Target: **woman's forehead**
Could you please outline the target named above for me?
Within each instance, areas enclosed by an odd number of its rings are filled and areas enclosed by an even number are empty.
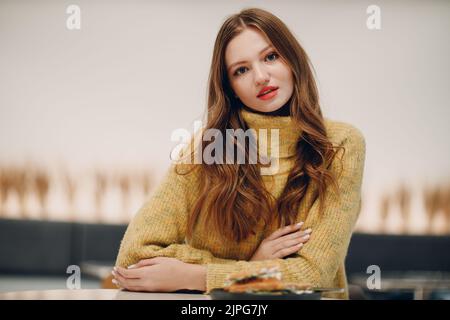
[[[262,32],[253,28],[246,28],[229,42],[226,49],[225,53],[225,57],[226,65],[229,66],[238,62],[247,61],[259,56],[260,53],[264,51],[268,48],[272,46],[270,41]]]

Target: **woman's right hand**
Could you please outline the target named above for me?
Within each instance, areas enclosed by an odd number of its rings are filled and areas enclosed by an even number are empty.
[[[283,227],[277,230],[268,237],[262,241],[250,260],[250,261],[274,259],[281,258],[298,252],[309,239],[312,230],[308,229],[302,232],[300,229],[304,222],[300,222],[300,223]]]

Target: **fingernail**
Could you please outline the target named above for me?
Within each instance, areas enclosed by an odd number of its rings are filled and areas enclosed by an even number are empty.
[[[303,223],[305,222],[300,222],[295,225],[299,226],[303,225]]]
[[[305,233],[311,233],[312,231],[311,227],[310,229],[309,227],[306,231],[305,229]]]
[[[303,239],[307,239],[311,236],[308,234],[304,236],[303,235]]]
[[[117,267],[114,267],[113,270],[117,271]]]
[[[118,284],[117,280],[113,279],[112,278],[112,283],[117,285]]]
[[[116,275],[115,271],[111,271],[111,273],[113,276],[117,276]]]
[[[301,243],[296,246],[301,247],[303,246],[303,243]]]
[[[127,267],[129,269],[135,268],[137,266],[134,264]]]

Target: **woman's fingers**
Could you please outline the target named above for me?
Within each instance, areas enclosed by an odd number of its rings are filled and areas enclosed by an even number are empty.
[[[297,243],[299,244],[286,248],[284,248],[274,253],[275,258],[282,258],[291,254],[296,253],[303,247],[303,243]]]
[[[116,281],[112,282],[123,288],[131,290],[134,290],[138,288],[141,282],[141,280],[139,279],[131,279],[123,277],[121,274],[116,271],[112,271],[113,276]]]
[[[300,229],[303,224],[303,222],[301,222],[294,225],[289,225],[285,227],[281,228],[277,230],[269,236],[266,240],[273,240],[278,238],[286,234],[288,234],[296,231]]]
[[[111,280],[113,284],[117,286],[118,288],[123,289],[125,288],[123,287],[122,286],[114,277],[112,280]]]
[[[114,267],[114,271],[123,277],[129,279],[139,279],[140,277],[139,270],[137,269],[127,269],[120,267]]]
[[[164,257],[155,257],[153,258],[145,259],[141,260],[137,263],[133,265],[128,266],[128,269],[134,269],[142,267],[147,266],[153,265],[161,263],[166,259],[168,258]]]
[[[287,240],[274,246],[273,247],[274,252],[287,248],[289,248],[296,245],[307,241],[307,239],[297,238],[298,239]]]
[[[299,231],[280,237],[277,239],[273,240],[273,241],[275,245],[283,242],[287,240],[302,238],[306,236],[306,240],[308,239],[312,231],[312,229],[310,228],[304,231]]]
[[[276,256],[285,256],[293,253],[299,250],[303,245],[305,243],[310,239],[310,229],[303,232],[296,232],[295,234],[291,234],[278,239],[273,242],[275,242],[273,246],[274,254]]]

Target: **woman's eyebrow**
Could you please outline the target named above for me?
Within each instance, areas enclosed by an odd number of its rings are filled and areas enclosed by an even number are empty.
[[[234,66],[242,63],[248,62],[246,61],[240,61],[236,62],[232,64],[228,67],[228,71],[229,70]],[[260,51],[259,54],[260,54],[270,48],[272,48],[272,45],[269,45],[267,46]]]

